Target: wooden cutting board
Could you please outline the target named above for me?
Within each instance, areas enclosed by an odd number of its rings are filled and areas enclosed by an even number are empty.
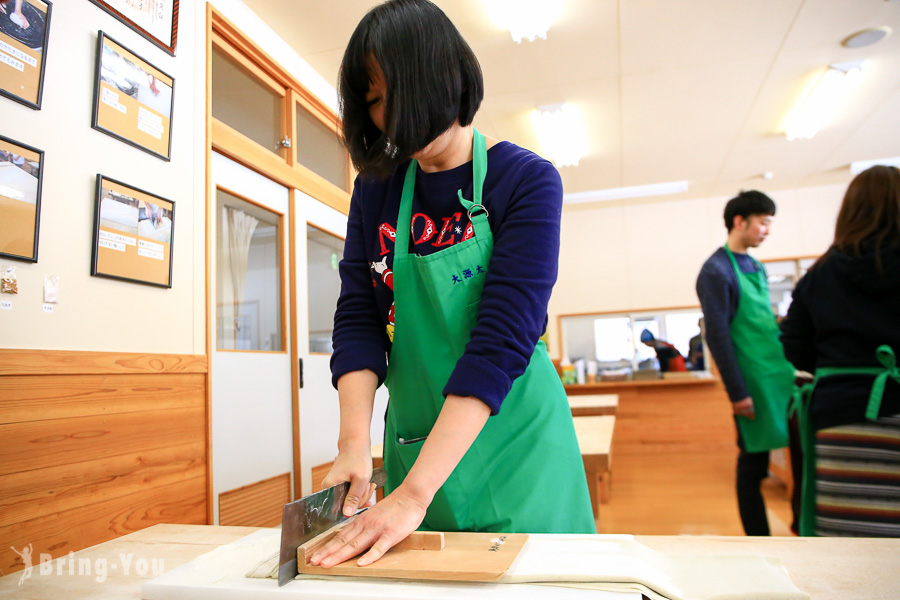
[[[498,581],[505,575],[519,554],[528,538],[528,534],[492,533],[443,533],[444,541],[443,548],[438,550],[421,549],[421,545],[403,543],[387,552],[381,559],[370,565],[360,567],[356,565],[356,557],[327,569],[306,564],[303,553],[298,553],[298,569],[300,573],[397,579],[487,582]]]

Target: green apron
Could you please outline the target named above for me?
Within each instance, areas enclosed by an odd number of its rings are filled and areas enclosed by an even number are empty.
[[[737,416],[737,422],[747,452],[760,452],[788,446],[788,423],[787,410],[794,386],[794,369],[784,356],[782,345],[779,340],[779,330],[771,309],[769,291],[764,268],[754,259],[757,269],[757,273],[742,273],[726,243],[725,248],[737,276],[740,292],[738,308],[730,328],[731,337],[740,371],[744,377],[755,411],[755,419]]]
[[[824,378],[837,375],[871,375],[875,377],[868,401],[865,415],[868,420],[877,420],[888,377],[900,384],[900,372],[893,349],[887,345],[877,347],[876,357],[883,367],[823,367],[816,370],[813,381],[795,390],[791,405],[791,413],[799,410],[798,418],[803,456],[803,467],[801,497],[801,507],[799,528],[801,536],[815,536],[816,494],[815,482],[816,478],[815,429],[809,414],[812,395],[817,383]]]
[[[498,415],[490,417],[478,437],[431,502],[420,530],[552,533],[595,533],[595,527],[585,474],[566,394],[543,342],[538,342],[525,373],[516,379]],[[475,237],[425,257],[409,253],[411,213],[417,161],[413,160],[406,174],[397,222],[393,264],[395,328],[386,381],[390,398],[386,418],[383,459],[387,473],[386,494],[397,488],[410,470],[444,403],[443,389],[463,352],[474,326],[493,247],[493,239],[482,198],[482,189],[487,167],[485,138],[476,131],[473,139],[474,202],[458,197],[473,223]]]

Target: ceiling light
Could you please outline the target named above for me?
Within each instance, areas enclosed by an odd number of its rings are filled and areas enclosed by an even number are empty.
[[[587,152],[587,139],[583,119],[580,111],[576,106],[566,103],[538,107],[532,114],[533,123],[545,156],[552,160],[558,167],[577,166],[581,157]]]
[[[548,30],[559,14],[562,0],[484,0],[487,9],[493,20],[501,26],[508,29],[513,40],[517,43],[521,43],[524,38],[531,42],[539,38],[546,39]]]
[[[850,62],[832,64],[816,81],[804,97],[794,108],[785,123],[785,135],[789,141],[797,139],[811,139],[821,127],[827,123],[853,87],[858,83],[862,70],[863,60]]]
[[[688,191],[688,181],[674,181],[670,182],[617,188],[612,188],[583,192],[564,194],[564,203],[580,203],[663,195],[686,192]]]
[[[886,26],[882,26],[859,31],[849,36],[841,42],[844,47],[851,48],[860,48],[869,46],[879,42],[892,34],[892,29]]]
[[[856,161],[851,163],[850,170],[853,175],[856,175],[876,165],[891,166],[900,168],[900,156],[896,157],[884,158],[865,161]]]

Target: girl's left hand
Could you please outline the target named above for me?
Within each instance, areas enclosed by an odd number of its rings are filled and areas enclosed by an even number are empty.
[[[328,568],[341,563],[369,549],[357,562],[357,566],[366,566],[378,560],[392,547],[407,537],[422,523],[428,505],[408,494],[401,485],[383,500],[357,517],[353,522],[342,529],[335,537],[316,552],[310,560],[310,564]]]

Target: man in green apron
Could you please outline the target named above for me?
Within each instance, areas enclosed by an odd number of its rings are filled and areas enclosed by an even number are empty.
[[[767,237],[776,206],[769,197],[758,191],[742,192],[727,203],[724,214],[728,235],[727,243],[706,261],[697,279],[697,291],[704,315],[707,342],[731,401],[737,428],[739,452],[737,467],[737,497],[742,524],[747,535],[769,535],[769,528],[760,487],[761,482],[768,474],[769,450],[788,446],[787,406],[793,389],[794,369],[785,359],[779,339],[779,332],[772,309],[764,266],[747,254],[747,249],[759,246]]]

